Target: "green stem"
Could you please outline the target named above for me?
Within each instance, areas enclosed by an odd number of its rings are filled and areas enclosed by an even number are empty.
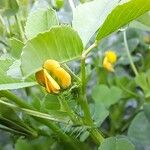
[[[94,140],[95,140],[98,145],[99,145],[104,141],[104,137],[102,135],[98,130],[97,128],[93,128],[90,130],[91,136]]]
[[[18,97],[14,94],[9,91],[5,90],[1,90],[0,93],[0,97],[6,97],[7,98],[18,105],[18,106],[29,109],[32,109],[32,107],[25,102],[25,101]]]
[[[73,73],[75,72],[71,72],[73,71],[65,64],[62,66],[64,67],[66,71],[68,71],[69,74],[73,77],[74,77],[75,80],[79,82],[81,82],[81,80],[78,76]]]
[[[81,60],[81,71],[82,75],[81,73],[82,77],[81,75],[82,82],[81,89],[81,96],[79,101],[84,113],[84,116],[87,123],[88,121],[88,124],[92,124],[93,121],[92,120],[90,112],[88,105],[88,103],[86,97],[86,76],[85,61],[85,57],[82,57]]]
[[[0,19],[2,23],[6,30],[7,34],[10,34],[10,31],[4,20],[2,16],[0,14]]]
[[[0,130],[6,131],[7,132],[12,133],[16,135],[19,135],[28,136],[28,135],[24,133],[10,128],[3,126],[4,127],[0,126]]]
[[[25,37],[23,29],[20,21],[17,15],[18,14],[14,15],[17,25],[19,30],[20,36],[23,42],[24,41],[25,41],[26,38]]]
[[[74,112],[70,107],[67,102],[65,98],[64,99],[63,95],[60,95],[58,98],[58,99],[60,103],[62,108],[60,108],[64,110],[63,111],[67,112],[71,120],[74,124],[82,125],[82,123],[80,119]]]
[[[81,58],[81,71],[82,75],[81,73],[82,87],[82,94],[85,98],[86,92],[86,75],[85,62],[85,57]]]
[[[68,124],[69,123],[63,120],[61,122],[59,119],[55,118],[52,116],[48,114],[44,113],[29,109],[20,107],[10,103],[6,102],[2,100],[0,100],[0,103],[6,105],[7,106],[15,109],[23,112],[31,116],[33,116],[38,118],[47,119],[45,120],[56,121],[57,122],[64,123]]]
[[[104,140],[104,139],[100,132],[95,128],[94,129],[94,124],[92,119],[91,116],[87,100],[86,95],[86,67],[85,62],[86,58],[93,48],[95,48],[97,45],[98,44],[96,40],[87,50],[86,49],[82,55],[81,60],[81,75],[82,75],[81,77],[82,81],[81,92],[81,96],[79,100],[81,106],[84,113],[84,117],[85,121],[86,124],[92,127],[90,131],[91,135],[91,136],[96,143],[99,144]]]
[[[89,53],[90,53],[93,48],[97,47],[98,43],[98,41],[95,41],[88,49],[83,52],[82,57],[82,58],[86,58]]]
[[[5,18],[7,18],[8,28],[6,28],[8,31],[9,36],[11,37],[12,35],[12,33],[10,21],[8,17]]]
[[[49,127],[51,129],[58,135],[59,135],[59,136],[62,140],[62,141],[66,142],[71,145],[75,150],[76,148],[76,146],[70,137],[61,131],[61,129],[54,124],[47,120],[35,117],[34,118],[34,119]],[[7,98],[18,105],[18,106],[29,109],[33,109],[33,107],[29,105],[22,99],[18,97],[9,91],[2,91],[4,90],[0,91],[0,97],[5,97]]]
[[[123,31],[124,42],[127,54],[128,58],[130,62],[131,67],[133,71],[136,76],[138,75],[138,72],[135,66],[130,53],[127,41],[126,30]]]
[[[5,41],[0,40],[0,43],[4,45],[4,46],[9,48],[9,45],[4,42]]]
[[[81,91],[81,96],[79,101],[82,108],[84,112],[85,120],[91,124],[93,124],[93,123],[90,112],[88,105],[87,99],[86,96],[86,68],[85,61],[88,54],[89,54],[91,50],[97,46],[97,41],[95,41],[88,49],[83,52],[81,59],[81,78],[82,82]]]

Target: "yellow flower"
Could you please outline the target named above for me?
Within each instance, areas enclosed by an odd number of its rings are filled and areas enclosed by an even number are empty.
[[[60,64],[55,60],[49,59],[50,60],[46,60],[44,63],[43,68],[44,68],[49,71],[52,72],[57,68],[60,68]]]
[[[70,86],[71,82],[71,75],[70,77],[69,73],[67,73],[64,69],[60,67],[60,68],[55,69],[54,72],[55,77],[57,78],[62,88],[65,89]]]
[[[114,70],[113,66],[117,60],[117,56],[115,52],[111,51],[107,51],[105,54],[105,56],[103,62],[103,67],[107,70],[111,72],[114,72]]]
[[[60,87],[58,84],[51,76],[47,71],[48,70],[43,69],[39,71],[35,74],[36,76],[36,78],[39,84],[45,87],[48,93],[59,93]]]
[[[105,57],[107,57],[108,61],[112,64],[114,64],[116,62],[117,58],[117,56],[115,52],[113,51],[108,51],[105,53]]]
[[[60,87],[64,89],[68,88],[71,84],[71,78],[70,74],[65,71],[61,66],[60,68],[60,64],[57,61],[49,59],[44,62],[43,69],[39,71],[35,74],[37,80],[39,84],[45,87],[48,93],[59,93],[60,89]],[[56,82],[55,80],[56,78]]]
[[[114,71],[113,65],[107,60],[107,57],[105,57],[103,63],[103,67],[107,70],[111,72],[115,72]]]

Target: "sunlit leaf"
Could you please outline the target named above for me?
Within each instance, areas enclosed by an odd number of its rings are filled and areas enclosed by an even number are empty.
[[[20,55],[22,51],[23,46],[24,46],[23,42],[15,38],[11,38],[10,41],[10,43],[11,53],[13,57],[19,59],[20,57]]]
[[[25,28],[25,33],[27,37],[28,38],[30,39],[37,35],[39,33],[49,30],[52,26],[57,25],[58,25],[58,20],[56,14],[56,13],[53,9],[49,8],[50,9],[46,9],[42,8],[44,9],[37,9],[37,10],[30,13],[27,19],[26,25]]]
[[[3,15],[6,16],[12,16],[16,14],[18,12],[19,8],[18,4],[16,0],[6,0],[4,1],[2,0],[3,4],[2,2],[3,6]]]
[[[144,3],[143,4],[143,0],[120,0],[122,1],[116,0],[94,0],[94,1],[77,6],[73,14],[73,26],[75,30],[77,30],[85,46],[89,41],[90,39],[99,28],[98,34],[96,38],[98,40],[100,40],[118,29],[123,26],[127,24],[131,21],[135,19],[149,10],[150,10],[150,0],[148,0]]]
[[[24,81],[20,79],[15,79],[10,76],[7,75],[7,71],[12,64],[13,62],[13,60],[9,59],[5,59],[7,60],[0,60],[0,90],[16,89],[27,87],[36,85],[37,84],[36,82],[32,80],[28,80]]]
[[[84,46],[88,43],[90,39],[101,25],[103,24],[106,18],[110,13],[115,6],[117,6],[118,2],[118,0],[93,0],[95,1],[85,3],[80,5],[76,7],[75,11],[73,13],[73,20],[72,25],[73,23],[73,28],[78,32],[83,42]]]
[[[24,75],[27,76],[34,73],[41,68],[42,68],[44,61],[48,59],[52,59],[62,62],[68,61],[79,58],[81,55],[83,48],[82,42],[78,35],[71,27],[67,26],[59,26],[51,28],[48,32],[47,32],[37,35],[36,37],[28,41],[23,49],[23,52],[21,58],[21,67]]]
[[[137,21],[138,21],[143,24],[149,27],[150,27],[150,12],[148,12],[146,13],[137,19]]]
[[[150,0],[146,0],[143,4],[143,0],[129,0],[127,3],[127,0],[123,0],[119,2],[117,7],[110,13],[103,24],[98,31],[98,33],[96,39],[99,40],[100,40],[110,34],[123,26],[124,26],[130,22],[131,21],[135,19],[140,16],[146,12],[150,10]]]

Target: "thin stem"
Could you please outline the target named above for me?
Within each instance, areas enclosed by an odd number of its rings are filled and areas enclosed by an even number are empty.
[[[73,77],[74,77],[75,80],[79,82],[81,82],[81,80],[78,76],[73,73],[75,72],[71,72],[73,71],[65,64],[63,64],[63,68],[64,67],[66,71],[68,71],[69,74]]]
[[[15,109],[23,112],[31,116],[32,116],[44,119],[54,121],[68,124],[68,121],[67,123],[64,119],[64,121],[60,121],[59,119],[55,118],[48,114],[44,113],[29,109],[23,108],[20,107],[10,103],[6,102],[2,100],[0,100],[0,103],[6,105],[7,106]]]
[[[3,15],[0,15],[0,19],[3,25],[6,26],[5,22],[2,16]]]
[[[92,121],[90,111],[88,105],[88,103],[86,97],[86,70],[85,61],[85,57],[82,57],[81,60],[81,81],[82,79],[81,94],[80,103],[82,108],[84,112],[84,116],[87,123],[88,121],[88,124],[92,124]]]
[[[0,19],[2,23],[5,28],[7,33],[10,34],[10,31],[4,20],[2,16],[0,14]]]
[[[83,110],[84,111],[85,119],[90,122],[90,124],[93,122],[91,117],[90,112],[88,105],[88,103],[86,97],[86,67],[85,62],[86,58],[92,49],[96,47],[98,43],[97,42],[96,40],[88,49],[83,52],[81,59],[81,78],[82,82],[81,91],[81,95],[82,95],[80,99],[80,103]]]
[[[23,40],[21,41],[25,41],[25,37],[23,29],[20,21],[17,15],[18,14],[14,15],[16,22],[18,26],[19,31],[21,39]]]
[[[75,5],[73,0],[68,0],[71,8],[73,12],[75,9]]]
[[[86,58],[89,53],[90,53],[93,48],[97,47],[98,43],[98,41],[95,41],[88,49],[83,52],[82,57],[82,58]]]
[[[104,138],[100,132],[99,132],[97,128],[92,128],[90,132],[92,137],[96,142],[97,144],[101,144],[104,140]]]
[[[68,104],[66,100],[63,96],[64,95],[60,96],[59,95],[58,99],[62,107],[63,111],[66,111],[70,118],[73,123],[78,125],[82,125],[83,124],[81,119],[77,116]]]
[[[59,135],[62,140],[62,141],[66,142],[71,145],[75,150],[76,148],[76,146],[70,137],[61,131],[61,129],[56,125],[47,120],[40,118],[34,117],[32,117],[36,120],[45,125],[51,129],[58,135]],[[1,91],[0,92],[0,97],[5,97],[18,105],[18,106],[29,109],[33,109],[33,107],[28,104],[22,99],[18,97],[9,91],[3,90]]]
[[[138,75],[138,72],[132,59],[129,49],[127,41],[126,30],[123,31],[124,42],[127,54],[128,58],[130,62],[131,67],[133,71],[136,76]]]
[[[8,29],[9,36],[11,37],[12,33],[10,21],[8,17],[5,18],[7,18],[8,28],[5,29]]]
[[[92,119],[91,116],[87,100],[86,95],[86,67],[85,62],[86,58],[93,48],[95,48],[97,45],[98,44],[96,40],[88,49],[83,52],[81,59],[81,75],[82,75],[81,77],[82,81],[81,92],[81,96],[79,101],[81,106],[84,113],[84,115],[85,123],[90,126],[92,126],[91,131],[90,129],[91,136],[96,143],[99,144],[104,140],[104,139],[100,132],[95,128],[94,129],[94,124]]]
[[[81,73],[82,87],[82,95],[85,96],[86,94],[86,73],[85,64],[85,60],[84,56],[81,60],[81,71],[82,75]]]
[[[9,45],[5,43],[5,42],[0,40],[0,43],[4,45],[4,46],[9,48]]]
[[[0,129],[1,130],[12,133],[19,135],[28,136],[28,134],[24,133],[23,132],[12,129],[5,126],[2,126],[1,124]]]

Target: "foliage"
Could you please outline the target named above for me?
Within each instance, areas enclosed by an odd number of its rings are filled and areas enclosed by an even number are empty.
[[[0,3],[0,131],[0,150],[43,150],[64,150],[68,149],[79,150],[81,149],[86,150],[96,149],[101,150],[150,150],[150,145],[149,141],[150,137],[150,78],[150,64],[149,60],[150,52],[150,0],[118,0],[55,0],[51,1],[47,0],[1,0]],[[60,82],[67,83],[67,78],[69,82],[67,86]],[[55,90],[58,84],[59,89]],[[56,62],[54,63],[45,63],[47,62]]]

